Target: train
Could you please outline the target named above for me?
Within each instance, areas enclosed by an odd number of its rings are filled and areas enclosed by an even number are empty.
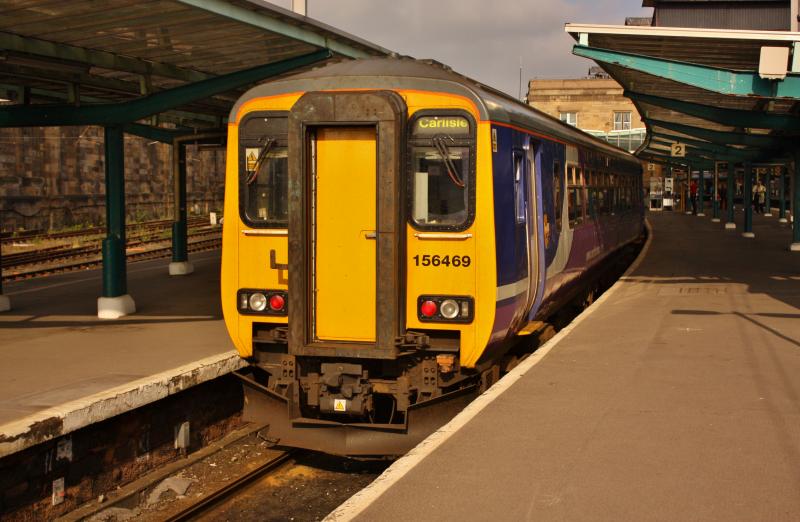
[[[263,435],[278,444],[355,457],[402,455],[499,379],[521,337],[537,332],[554,314],[595,287],[598,276],[620,250],[643,236],[644,222],[641,163],[632,155],[434,61],[389,57],[341,61],[251,88],[235,104],[229,116],[221,273],[221,299],[226,328],[240,355],[250,364],[237,373],[245,387],[245,418],[264,425]]]

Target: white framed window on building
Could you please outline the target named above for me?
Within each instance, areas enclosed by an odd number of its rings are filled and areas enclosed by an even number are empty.
[[[631,130],[631,111],[621,111],[619,112],[614,112],[614,131],[623,130]]]
[[[573,126],[577,126],[577,112],[560,112],[560,120],[568,124]]]

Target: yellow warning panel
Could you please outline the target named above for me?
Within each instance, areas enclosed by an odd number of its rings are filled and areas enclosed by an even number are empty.
[[[376,337],[376,134],[373,127],[337,127],[318,129],[317,134],[316,185],[315,290],[315,337],[320,340],[374,342]]]

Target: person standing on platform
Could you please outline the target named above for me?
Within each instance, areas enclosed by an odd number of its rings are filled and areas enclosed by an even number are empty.
[[[718,189],[718,197],[720,205],[720,209],[724,211],[727,210],[727,183],[724,182],[719,184]]]
[[[753,200],[755,204],[755,209],[757,213],[762,214],[764,213],[765,202],[766,198],[766,188],[759,179],[756,185],[753,190]]]
[[[697,213],[697,203],[698,185],[696,181],[692,180],[690,186],[690,196],[692,207],[692,213],[696,215]]]

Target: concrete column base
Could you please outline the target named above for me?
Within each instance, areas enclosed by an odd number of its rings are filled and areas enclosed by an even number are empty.
[[[696,215],[699,217],[705,217],[705,213],[701,212]]]
[[[736,224],[731,222],[727,222],[726,224],[725,222],[725,229],[728,230],[735,230],[736,228]]]
[[[754,232],[743,232],[742,235],[742,237],[747,238],[755,238],[755,236]]]
[[[170,276],[178,276],[187,275],[193,273],[194,269],[193,264],[187,261],[181,262],[170,262],[168,268]]]
[[[98,318],[103,319],[117,319],[123,316],[135,313],[135,303],[133,299],[129,294],[115,297],[99,297],[97,302],[98,310]]]
[[[719,218],[713,218],[710,220],[714,223],[718,223],[721,222],[721,219]]]
[[[795,242],[790,244],[789,250],[795,252],[800,252],[800,242]]]
[[[8,296],[2,295],[0,295],[0,312],[3,312],[11,310],[10,300]]]
[[[777,221],[780,223],[788,223],[788,220],[784,217],[785,218],[781,218]]]

